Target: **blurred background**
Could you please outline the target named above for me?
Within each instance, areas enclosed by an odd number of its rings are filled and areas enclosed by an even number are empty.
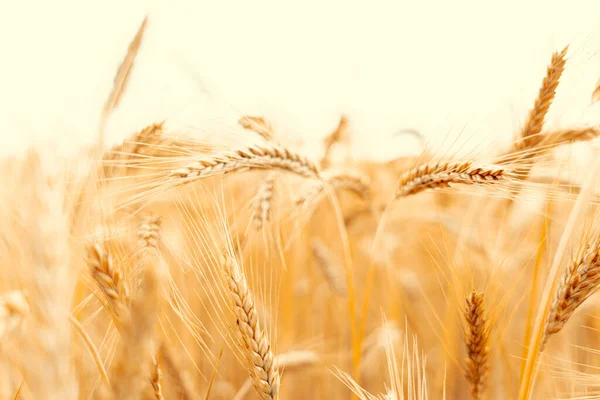
[[[109,139],[112,144],[150,123],[165,119],[173,128],[218,129],[233,125],[239,113],[264,116],[273,121],[280,134],[316,143],[334,128],[343,112],[350,117],[357,156],[368,158],[390,158],[414,150],[414,144],[393,136],[399,129],[417,129],[433,146],[443,147],[459,138],[473,146],[507,140],[521,124],[536,95],[552,53],[570,44],[566,71],[548,121],[557,126],[600,121],[600,105],[591,103],[591,94],[600,75],[600,3],[596,1],[515,1],[487,2],[462,0],[446,1],[230,1],[121,1],[83,2],[58,0],[5,2],[0,7],[0,127],[3,136],[1,153],[17,153],[34,141],[56,141],[61,152],[69,152],[96,139],[100,114],[117,68],[145,14],[150,19],[126,95],[109,125]]]

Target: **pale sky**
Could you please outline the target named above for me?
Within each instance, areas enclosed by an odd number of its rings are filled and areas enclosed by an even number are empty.
[[[405,128],[419,129],[433,144],[457,135],[477,141],[507,138],[519,127],[532,104],[553,51],[570,44],[569,61],[549,123],[562,126],[600,121],[600,105],[590,106],[591,93],[600,75],[600,2],[596,1],[314,1],[153,1],[33,1],[3,1],[0,7],[0,127],[3,133],[3,152],[19,151],[34,141],[52,139],[65,151],[95,140],[100,113],[116,70],[144,15],[149,15],[149,23],[126,96],[109,126],[109,141],[116,142],[145,125],[164,119],[173,126],[218,129],[232,125],[231,113],[265,115],[285,134],[317,141],[334,128],[341,113],[349,114],[356,139],[356,152],[367,157],[389,157],[402,152],[403,144],[390,138],[395,131]]]

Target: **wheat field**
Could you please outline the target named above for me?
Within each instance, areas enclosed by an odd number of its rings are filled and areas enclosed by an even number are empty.
[[[569,47],[549,55],[546,75],[540,77],[540,89],[511,144],[505,148],[479,148],[465,156],[423,145],[421,154],[380,162],[352,158],[352,120],[342,114],[334,131],[324,132],[320,151],[307,151],[274,127],[267,116],[240,115],[236,125],[222,131],[180,132],[165,121],[151,121],[110,149],[106,142],[108,122],[126,93],[148,21],[144,20],[127,50],[105,104],[95,144],[70,157],[57,156],[51,148],[31,147],[24,156],[3,159],[0,303],[0,398],[5,399],[478,399],[590,399],[600,397],[600,304],[594,295],[600,284],[600,217],[598,213],[600,161],[593,157],[578,170],[567,169],[565,156],[574,145],[593,151],[600,126],[549,126],[546,121],[564,71],[569,68]],[[592,102],[600,98],[600,87],[589,89]]]

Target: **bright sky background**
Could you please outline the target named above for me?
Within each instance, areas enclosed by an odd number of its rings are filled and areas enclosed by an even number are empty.
[[[591,1],[319,1],[166,1],[162,2],[41,0],[37,1],[3,1],[0,7],[0,127],[3,133],[1,152],[15,152],[37,140],[52,139],[65,151],[95,140],[100,112],[112,84],[113,75],[144,15],[149,14],[149,23],[127,94],[109,126],[109,139],[114,143],[147,124],[164,119],[176,127],[232,126],[231,112],[263,115],[274,122],[283,134],[317,141],[334,128],[342,112],[349,114],[356,139],[356,152],[367,157],[388,157],[403,153],[403,143],[390,138],[395,131],[405,128],[419,129],[433,143],[459,135],[479,141],[509,137],[519,127],[532,104],[553,51],[570,44],[569,61],[549,123],[562,126],[600,121],[600,105],[590,106],[591,93],[600,75],[600,1]]]

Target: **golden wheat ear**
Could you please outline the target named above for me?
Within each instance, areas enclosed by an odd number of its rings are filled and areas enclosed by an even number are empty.
[[[127,87],[134,64],[136,58],[142,43],[143,36],[148,22],[148,17],[145,17],[130,44],[126,55],[120,65],[114,78],[112,89],[105,103],[102,113],[99,132],[98,148],[101,152],[104,147],[104,142],[105,128],[110,114],[118,107]]]
[[[515,151],[521,150],[521,146],[526,147],[530,145],[529,141],[534,139],[541,133],[545,118],[554,99],[559,82],[564,70],[566,62],[566,54],[568,50],[568,45],[560,52],[553,53],[550,65],[548,66],[546,76],[545,76],[533,107],[530,112],[523,128],[520,133],[520,140],[515,143]]]
[[[227,278],[230,297],[236,318],[238,344],[243,351],[251,381],[258,395],[264,400],[271,400],[276,399],[278,395],[280,376],[279,371],[274,362],[274,357],[268,335],[260,325],[258,311],[251,292],[248,287],[244,273],[235,259],[228,255],[224,260],[223,268]]]
[[[544,334],[541,348],[542,350],[549,337],[561,331],[572,315],[584,302],[588,298],[597,291],[600,286],[600,238],[594,238],[579,251],[571,262],[564,274],[562,282],[557,289],[551,309],[544,328]]]
[[[319,178],[319,168],[305,157],[281,146],[273,144],[264,145],[255,145],[237,150],[198,159],[185,167],[173,170],[170,174],[174,184],[183,185],[203,178],[230,173],[237,171],[251,169],[276,169],[309,178]]]
[[[485,379],[489,367],[488,363],[489,349],[489,328],[485,308],[483,294],[473,290],[467,297],[464,313],[465,323],[464,333],[467,352],[467,365],[466,378],[469,382],[471,386],[471,395],[474,400],[481,400],[485,385]]]
[[[461,162],[435,163],[424,164],[404,173],[400,179],[395,195],[396,199],[416,194],[428,189],[443,188],[447,188],[454,184],[473,185],[486,185],[493,184],[514,179],[513,175],[504,167],[491,165],[475,165],[469,161]]]

